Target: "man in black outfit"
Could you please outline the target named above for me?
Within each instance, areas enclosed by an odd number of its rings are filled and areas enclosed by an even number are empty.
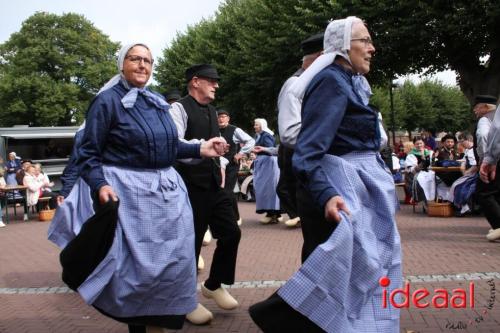
[[[255,140],[249,135],[241,129],[235,126],[230,124],[230,114],[225,110],[218,110],[218,124],[221,135],[230,146],[229,151],[224,156],[229,162],[226,167],[225,176],[225,185],[224,187],[232,199],[234,213],[238,224],[241,225],[242,221],[239,212],[237,202],[237,197],[234,192],[235,185],[238,179],[239,161],[244,155],[250,153],[255,144]],[[240,144],[244,145],[240,149]]]
[[[214,254],[209,277],[201,286],[202,293],[205,297],[214,299],[218,306],[227,310],[237,308],[238,302],[220,284],[234,284],[235,271],[238,247],[241,234],[234,215],[231,198],[221,186],[221,180],[220,158],[191,161],[185,160],[179,161],[176,167],[186,184],[194,216],[195,240],[195,252],[197,261],[200,253],[203,237],[209,225],[213,235],[218,241]],[[172,104],[171,113],[178,131],[179,139],[186,140],[206,140],[220,135],[216,110],[210,103],[215,99],[215,93],[218,88],[219,75],[213,66],[206,64],[192,66],[186,70],[186,79],[188,83],[188,95]],[[196,324],[205,324],[213,318],[212,313],[199,303],[197,309],[186,316],[188,320]]]

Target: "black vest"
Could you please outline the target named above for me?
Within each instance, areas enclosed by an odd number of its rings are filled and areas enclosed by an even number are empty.
[[[223,137],[230,146],[230,148],[228,152],[224,155],[225,158],[229,160],[228,168],[229,167],[233,167],[237,165],[234,161],[234,157],[238,151],[238,146],[233,140],[233,136],[235,131],[237,127],[229,124],[227,127],[219,129],[222,137]]]
[[[183,106],[188,118],[186,131],[184,137],[186,140],[197,139],[203,139],[207,140],[220,135],[217,119],[216,109],[210,103],[206,106],[208,110],[208,115],[204,113],[201,106],[189,94],[178,101]],[[185,183],[189,186],[195,186],[204,189],[210,189],[219,188],[222,180],[221,177],[219,158],[205,159],[199,164],[191,165],[181,163],[177,163],[176,168],[181,175]]]

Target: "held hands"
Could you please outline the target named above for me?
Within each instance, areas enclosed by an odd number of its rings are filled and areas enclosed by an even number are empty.
[[[260,153],[265,151],[265,148],[261,146],[254,146],[253,150],[251,150],[255,153]]]
[[[229,152],[229,145],[228,145],[223,137],[215,137],[207,141],[201,143],[200,151],[200,155],[203,157],[209,158],[214,157],[218,157],[224,155],[228,150]]]
[[[484,162],[483,162],[480,167],[479,175],[480,175],[481,180],[485,183],[489,183],[489,182],[494,180],[496,176],[496,165],[494,164],[488,164]]]
[[[115,193],[111,186],[107,185],[103,186],[99,189],[99,200],[101,204],[104,204],[110,200],[110,199],[114,201],[118,201],[118,197]]]
[[[340,211],[344,211],[347,215],[350,215],[350,211],[349,211],[345,202],[339,195],[333,197],[328,200],[325,206],[325,219],[328,221],[333,221],[339,223],[341,219],[341,217],[339,213]]]

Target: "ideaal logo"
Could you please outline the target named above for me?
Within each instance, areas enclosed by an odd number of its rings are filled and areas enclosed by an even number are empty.
[[[389,293],[386,288],[390,285],[390,279],[386,277],[382,277],[379,281],[380,286],[383,287],[382,307],[387,308],[389,302],[394,308],[410,308],[410,303],[417,308],[426,308],[432,305],[435,308],[447,308],[450,306],[453,308],[465,308],[468,306],[474,309],[474,282],[470,282],[468,290],[460,288],[453,289],[451,293],[442,288],[437,288],[431,292],[426,288],[420,288],[413,291],[410,290],[410,283],[406,282],[404,288],[396,288]],[[398,303],[395,298],[399,295],[403,296],[404,299],[402,303]]]
[[[382,307],[387,308],[389,302],[394,308],[409,308],[411,304],[418,308],[426,308],[432,305],[436,309],[448,308],[450,306],[453,308],[467,308],[467,304],[471,308],[475,308],[475,287],[474,282],[470,282],[468,290],[461,288],[453,289],[451,293],[443,288],[434,289],[432,293],[426,288],[420,288],[413,291],[410,290],[410,283],[406,282],[404,288],[396,288],[389,293],[386,288],[390,285],[390,279],[386,277],[382,277],[378,282],[383,289],[382,300]],[[467,329],[468,325],[477,324],[485,320],[484,316],[488,315],[488,311],[493,309],[496,297],[496,288],[493,278],[487,281],[490,292],[489,298],[483,310],[481,315],[475,317],[467,322],[460,321],[456,322],[447,321],[445,328],[452,330]],[[395,299],[399,295],[404,296],[404,301],[397,303]]]

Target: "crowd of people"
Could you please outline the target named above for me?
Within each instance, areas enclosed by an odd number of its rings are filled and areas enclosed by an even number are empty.
[[[17,205],[20,205],[20,201],[25,200],[28,207],[35,207],[39,209],[38,205],[39,199],[43,197],[49,199],[48,203],[51,210],[57,208],[57,193],[53,192],[54,182],[50,181],[48,175],[44,173],[40,163],[34,163],[29,159],[22,159],[14,152],[10,152],[6,162],[0,157],[0,188],[4,188],[8,185],[17,185],[26,187],[26,197],[24,197],[19,190],[12,191],[7,193],[1,192],[0,197],[2,203],[12,201]],[[3,213],[0,208],[0,227],[6,227],[1,218]]]
[[[424,209],[429,201],[449,202],[455,210],[455,216],[462,216],[474,213],[483,213],[492,227],[486,238],[491,241],[500,239],[500,231],[494,231],[499,228],[500,212],[498,201],[498,186],[493,182],[486,183],[480,178],[479,169],[489,150],[488,146],[489,138],[497,108],[497,98],[487,95],[478,95],[474,101],[473,111],[478,120],[473,133],[465,131],[455,133],[443,133],[436,142],[436,138],[428,132],[422,132],[420,136],[414,136],[412,142],[399,142],[394,151],[399,152],[393,154],[393,174],[396,183],[405,182],[405,203],[414,205],[420,202],[424,202]]]
[[[141,42],[123,46],[118,54],[117,74],[102,87],[91,103],[84,123],[76,135],[73,151],[62,178],[63,187],[58,196],[49,192],[52,184],[37,165],[19,161],[13,152],[5,164],[5,183],[0,177],[0,186],[20,181],[29,189],[28,202],[32,206],[40,196],[51,196],[51,207],[58,207],[49,229],[49,239],[64,249],[75,241],[84,226],[106,209],[114,210],[114,236],[104,256],[75,288],[84,300],[103,314],[128,325],[129,333],[160,332],[164,329],[181,329],[185,320],[198,325],[209,323],[214,317],[197,296],[197,268],[202,260],[199,252],[209,230],[217,241],[207,279],[201,283],[201,296],[214,300],[219,308],[230,312],[241,304],[224,286],[235,283],[242,219],[239,213],[235,188],[254,194],[261,224],[278,223],[286,212],[288,227],[301,226],[303,241],[301,266],[277,292],[249,308],[250,316],[264,332],[399,332],[399,309],[392,306],[382,309],[381,277],[389,277],[388,293],[402,285],[402,260],[400,239],[395,217],[398,205],[394,183],[405,180],[408,203],[440,199],[455,202],[462,213],[468,207],[473,191],[492,228],[487,237],[490,241],[500,239],[500,197],[496,165],[500,156],[500,112],[495,112],[497,100],[489,96],[477,96],[474,110],[479,119],[476,134],[443,135],[440,146],[429,132],[414,137],[411,144],[400,142],[389,157],[389,169],[379,151],[388,143],[380,113],[370,102],[371,88],[365,76],[370,70],[375,48],[367,26],[360,18],[349,16],[329,23],[324,33],[315,34],[302,42],[302,66],[284,84],[278,96],[278,118],[279,140],[264,118],[254,119],[254,137],[232,124],[230,112],[212,106],[222,77],[211,64],[197,64],[185,69],[186,96],[172,90],[163,96],[146,87],[154,66],[150,48]],[[431,167],[455,167],[462,158],[466,173],[435,174]]]

